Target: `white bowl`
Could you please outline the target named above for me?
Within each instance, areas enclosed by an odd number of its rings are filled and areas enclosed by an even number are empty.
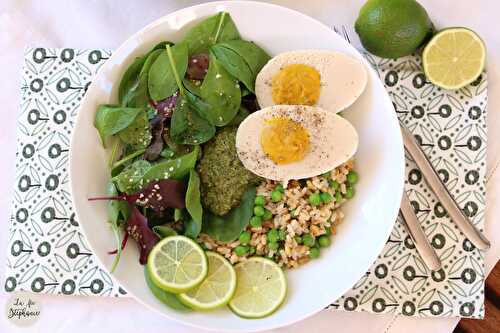
[[[257,320],[247,320],[238,317],[226,309],[209,312],[178,313],[159,302],[148,289],[143,277],[143,267],[138,264],[138,252],[133,241],[129,243],[113,277],[137,300],[171,319],[200,328],[218,331],[255,331],[274,328],[290,324],[305,318],[319,311],[345,293],[367,270],[381,251],[393,227],[398,211],[403,189],[404,171],[404,159],[402,139],[392,104],[380,80],[360,53],[325,25],[303,14],[279,6],[255,2],[237,2],[230,1],[208,3],[180,10],[152,23],[128,39],[104,64],[90,86],[81,104],[71,143],[70,176],[73,201],[79,222],[94,253],[104,267],[110,267],[113,257],[105,253],[115,246],[111,231],[107,225],[106,202],[87,202],[88,197],[103,194],[110,176],[107,164],[109,151],[102,148],[97,132],[93,126],[94,114],[99,104],[116,102],[118,84],[122,74],[135,57],[144,53],[157,42],[164,40],[180,41],[187,28],[201,18],[223,11],[230,13],[243,37],[255,41],[272,55],[285,51],[300,49],[324,49],[344,52],[360,60],[368,68],[368,83],[363,95],[343,113],[357,129],[360,137],[359,149],[356,155],[356,169],[361,177],[354,197],[344,208],[345,218],[329,248],[322,250],[321,257],[299,268],[287,272],[289,287],[287,300],[278,311],[269,317]]]

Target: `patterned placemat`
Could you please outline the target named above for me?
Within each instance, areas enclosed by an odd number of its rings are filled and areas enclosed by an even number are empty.
[[[80,230],[72,208],[69,190],[67,165],[70,134],[80,101],[94,74],[111,54],[105,50],[90,50],[31,48],[26,50],[23,70],[21,110],[18,123],[15,191],[12,209],[5,287],[6,291],[22,290],[40,293],[112,296],[123,296],[127,293],[115,283],[107,271],[97,265]],[[398,221],[383,251],[365,276],[345,295],[331,305],[332,309],[381,313],[400,313],[410,316],[456,316],[483,318],[484,277],[483,254],[470,243],[450,220],[426,184],[411,158],[406,156],[407,183],[406,188],[421,223],[443,263],[443,269],[437,272],[429,272],[419,257],[404,227]],[[455,92],[444,91],[426,82],[418,56],[392,60],[379,59],[367,54],[368,59],[385,83],[400,119],[416,136],[450,191],[477,227],[482,230],[484,223],[485,201],[486,121],[486,74],[468,87]]]

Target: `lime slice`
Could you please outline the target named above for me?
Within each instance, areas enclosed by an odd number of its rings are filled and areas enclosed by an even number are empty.
[[[428,79],[433,83],[445,89],[458,89],[472,82],[480,75],[484,68],[486,56],[486,50],[483,42],[479,36],[474,32],[465,28],[450,28],[441,31],[432,38],[425,48],[423,54],[423,63],[424,71]]]
[[[155,245],[148,257],[147,266],[151,279],[157,286],[164,290],[175,293],[179,293],[184,292],[198,285],[206,277],[208,269],[207,259],[203,250],[196,242],[184,236],[172,236],[165,238]]]
[[[249,318],[261,318],[270,315],[281,305],[285,298],[287,289],[287,284],[285,275],[282,269],[273,261],[260,257],[253,257],[236,265],[235,267],[237,279],[237,286],[236,291],[233,297],[229,302],[229,306],[233,312],[242,317]]]
[[[206,252],[208,260],[208,272],[207,276],[202,283],[187,292],[177,295],[181,302],[190,307],[197,310],[209,310],[217,308],[227,304],[233,295],[236,288],[236,275],[235,270],[231,264],[222,256],[213,252]]]

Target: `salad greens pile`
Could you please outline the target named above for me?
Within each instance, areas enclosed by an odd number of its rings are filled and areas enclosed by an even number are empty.
[[[123,75],[118,90],[118,104],[100,105],[96,112],[94,124],[105,147],[112,149],[109,163],[111,178],[105,197],[93,198],[89,200],[108,200],[108,219],[116,237],[117,250],[113,270],[129,237],[133,238],[139,246],[141,264],[145,264],[150,250],[161,238],[179,233],[195,239],[202,230],[220,241],[230,241],[236,238],[247,225],[252,214],[255,188],[249,188],[243,197],[240,205],[221,217],[204,210],[200,197],[200,178],[195,168],[202,152],[200,146],[210,140],[221,127],[238,125],[244,118],[257,109],[254,87],[257,74],[270,58],[266,52],[254,43],[242,39],[235,24],[228,13],[221,12],[202,21],[190,29],[183,40],[177,43],[166,41],[160,42],[145,54],[134,59]]]

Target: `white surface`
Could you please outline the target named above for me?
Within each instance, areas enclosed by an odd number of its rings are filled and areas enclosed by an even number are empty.
[[[102,47],[114,49],[130,35],[152,21],[174,10],[200,2],[184,0],[172,1],[145,1],[121,0],[112,2],[83,0],[67,2],[53,0],[37,1],[1,0],[0,5],[0,63],[3,73],[0,83],[0,100],[2,120],[0,124],[0,146],[3,152],[3,160],[0,166],[0,183],[5,191],[0,198],[0,215],[5,229],[9,220],[12,182],[14,178],[15,124],[18,111],[20,70],[24,45],[63,47],[96,48]],[[488,54],[489,88],[488,199],[486,233],[492,242],[492,248],[486,256],[487,269],[491,269],[500,256],[500,223],[495,223],[500,213],[499,205],[493,205],[500,200],[500,172],[497,168],[500,158],[500,40],[496,27],[498,23],[496,15],[500,9],[500,2],[493,0],[479,0],[474,2],[446,0],[419,0],[426,8],[437,27],[452,26],[467,26],[478,32],[486,42]],[[167,332],[195,332],[198,331],[172,322],[129,299],[82,297],[39,296],[43,308],[40,320],[30,329],[13,328],[0,314],[0,332],[7,332],[119,332],[156,332],[160,328]],[[399,332],[404,333],[431,332],[442,333],[451,332],[458,320],[454,318],[438,319],[420,319],[374,315],[362,313],[328,312],[324,311],[306,320],[275,332],[323,332],[338,328],[343,332]],[[328,24],[352,24],[363,0],[318,0],[302,1],[284,0],[274,2],[303,12]],[[3,230],[0,234],[0,274],[3,283],[4,260],[8,234]],[[1,287],[0,304],[2,309],[8,296]]]
[[[100,262],[109,268],[113,259],[107,253],[114,238],[109,228],[104,228],[102,223],[107,217],[107,202],[89,202],[87,198],[101,194],[109,180],[108,156],[111,151],[103,148],[94,125],[95,111],[100,104],[116,103],[119,80],[133,59],[164,39],[179,41],[195,20],[212,15],[224,9],[229,12],[243,37],[255,41],[272,55],[296,49],[326,49],[343,52],[360,61],[367,70],[368,77],[366,90],[344,114],[359,133],[359,145],[356,155],[356,170],[364,176],[356,186],[356,196],[342,208],[346,216],[331,246],[323,252],[321,258],[301,268],[287,272],[288,296],[283,306],[271,316],[262,319],[249,321],[235,315],[227,309],[206,313],[181,313],[168,308],[153,296],[144,282],[143,267],[137,264],[138,248],[132,247],[124,253],[114,276],[121,285],[141,302],[168,317],[192,325],[217,331],[253,331],[279,327],[298,321],[321,310],[343,294],[365,274],[387,241],[397,216],[404,183],[404,160],[402,139],[397,118],[388,95],[378,76],[361,54],[331,29],[303,14],[278,6],[252,2],[239,3],[231,2],[219,2],[187,8],[154,22],[121,45],[101,68],[82,101],[73,134],[70,151],[70,180],[71,192],[77,218],[90,246]],[[317,293],[317,285],[328,285],[321,293]],[[255,17],[259,17],[259,26],[255,25]],[[325,120],[322,125],[331,126],[329,121]],[[334,140],[341,141],[345,139],[333,136]],[[272,25],[280,28],[271,30]],[[328,170],[317,170],[322,173]],[[338,134],[344,132],[337,129]]]

